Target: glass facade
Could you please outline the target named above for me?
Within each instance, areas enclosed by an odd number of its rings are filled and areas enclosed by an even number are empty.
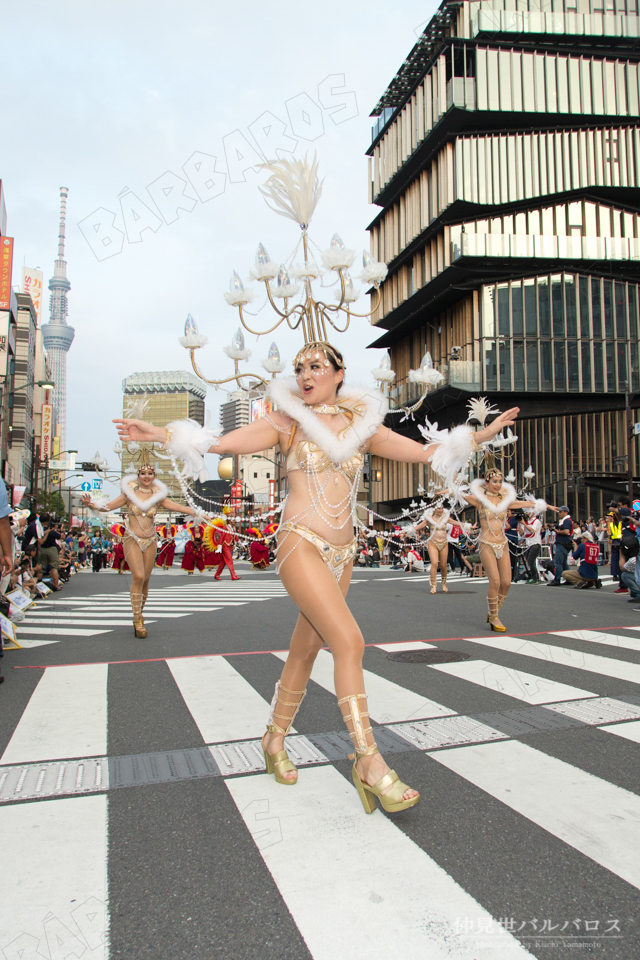
[[[594,393],[640,391],[638,356],[639,293],[637,284],[566,273],[557,273],[482,286],[480,323],[481,351],[484,358],[482,388],[488,391],[524,391]]]

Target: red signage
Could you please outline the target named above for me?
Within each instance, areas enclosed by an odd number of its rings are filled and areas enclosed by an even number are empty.
[[[242,495],[242,481],[235,481],[231,486],[231,504],[232,510],[236,513],[240,512]]]
[[[0,237],[0,310],[10,310],[13,245],[13,238],[5,237]]]

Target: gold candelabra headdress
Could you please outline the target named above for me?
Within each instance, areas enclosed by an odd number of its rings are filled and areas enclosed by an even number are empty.
[[[381,296],[380,285],[388,273],[386,264],[376,261],[367,250],[363,252],[363,266],[360,278],[375,288],[373,308],[367,313],[355,313],[353,304],[360,294],[354,286],[349,270],[355,259],[355,251],[347,249],[338,234],[334,234],[329,247],[319,252],[320,263],[313,252],[308,227],[322,193],[322,183],[318,177],[318,162],[315,156],[311,162],[305,155],[305,159],[283,160],[264,166],[270,175],[260,189],[268,206],[275,212],[297,223],[301,230],[301,236],[286,263],[279,264],[272,260],[261,242],[258,247],[250,279],[263,284],[268,303],[277,316],[275,323],[263,330],[256,330],[250,324],[246,308],[257,296],[254,290],[245,284],[237,272],[233,271],[229,291],[223,295],[228,304],[237,308],[241,326],[233,343],[241,345],[234,352],[224,349],[235,362],[234,375],[224,380],[211,380],[205,377],[195,362],[195,350],[202,348],[208,341],[199,332],[193,319],[189,314],[181,344],[190,351],[193,369],[200,378],[216,385],[234,380],[243,388],[242,380],[252,378],[266,385],[266,380],[253,374],[239,374],[238,362],[248,358],[241,327],[256,336],[267,335],[285,323],[292,330],[301,329],[305,346],[302,350],[317,349],[337,360],[335,350],[328,342],[328,331],[346,332],[353,317],[370,317],[378,308]],[[314,296],[313,284],[324,276],[327,271],[335,273],[340,284],[335,304]],[[263,366],[273,377],[284,369],[276,344],[272,343],[267,360],[261,362]],[[292,263],[301,247],[303,264]]]

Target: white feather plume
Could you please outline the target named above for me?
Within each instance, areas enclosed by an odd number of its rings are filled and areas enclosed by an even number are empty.
[[[251,350],[247,348],[241,350],[236,348],[232,345],[228,346],[221,347],[228,357],[235,360],[247,360],[251,355]]]
[[[374,378],[379,381],[388,382],[392,382],[396,377],[395,371],[389,369],[378,367],[371,371]]]
[[[490,414],[499,413],[499,409],[488,403],[485,397],[471,399],[467,405],[469,412],[467,422],[472,419],[478,421],[481,425],[485,424],[487,418]]]
[[[194,333],[177,338],[182,346],[187,349],[204,347],[209,342],[207,336],[198,334],[192,334]]]
[[[342,247],[330,247],[320,252],[323,265],[327,270],[333,270],[337,271],[342,268],[346,269],[352,266],[356,256],[356,251]]]
[[[201,483],[209,479],[209,473],[204,464],[204,455],[208,452],[210,447],[219,445],[219,439],[210,428],[202,426],[192,419],[187,419],[168,423],[167,430],[171,431],[171,438],[165,448],[177,459],[184,463],[183,473],[185,477],[197,478]]]
[[[123,414],[124,418],[142,419],[144,414],[149,407],[149,403],[146,394],[135,400],[128,398]]]
[[[451,430],[439,430],[437,423],[432,424],[427,420],[424,426],[419,425],[419,429],[426,441],[425,448],[430,444],[438,444],[437,448],[429,461],[433,471],[443,478],[447,487],[453,487],[455,479],[460,472],[467,466],[474,452],[474,431],[466,424],[459,425]]]
[[[318,178],[318,161],[316,153],[311,164],[305,154],[304,159],[282,159],[265,167],[272,173],[264,184],[258,187],[267,204],[273,211],[301,225],[307,226],[321,197],[322,185]]]
[[[433,368],[423,369],[422,367],[417,370],[409,370],[409,382],[426,385],[436,385],[444,380],[444,376],[438,371]]]

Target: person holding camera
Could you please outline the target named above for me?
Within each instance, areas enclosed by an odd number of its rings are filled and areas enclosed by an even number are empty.
[[[524,559],[528,575],[528,584],[539,583],[539,576],[536,562],[541,552],[542,540],[542,524],[538,517],[533,513],[522,519],[518,527],[520,535],[524,537],[525,541],[525,548]]]
[[[54,590],[62,590],[59,578],[59,551],[61,535],[50,515],[46,513],[40,517],[43,529],[43,536],[38,538],[38,542],[40,549],[40,562],[44,571],[47,567],[49,567]]]
[[[568,558],[573,546],[573,532],[574,526],[568,506],[562,505],[559,509],[559,514],[560,522],[555,525],[555,531],[556,535],[554,556],[555,570],[555,577],[547,586],[562,586],[562,573],[568,569]]]
[[[566,583],[573,585],[575,589],[587,589],[594,585],[597,590],[603,586],[598,577],[598,571],[599,545],[594,542],[590,533],[586,531],[581,533],[576,537],[577,547],[572,553],[572,557],[577,565],[562,571],[562,576]]]

